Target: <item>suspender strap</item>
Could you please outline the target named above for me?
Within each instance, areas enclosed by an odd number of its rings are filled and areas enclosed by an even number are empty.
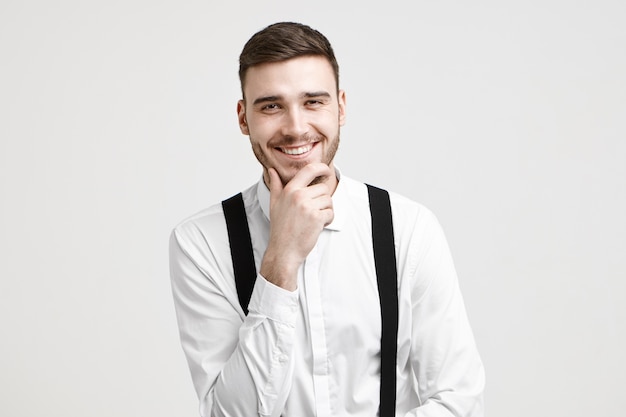
[[[386,191],[367,184],[372,222],[372,235],[375,265],[381,310],[381,368],[379,417],[394,417],[396,402],[396,370],[398,319],[397,272],[392,215],[389,195]],[[222,202],[227,226],[236,285],[239,301],[246,315],[248,314],[248,305],[257,275],[251,239],[242,194],[240,193]]]
[[[397,273],[393,227],[389,194],[384,190],[367,184],[372,221],[372,234],[375,264],[380,302],[382,327],[381,346],[380,417],[395,417],[396,395],[396,370],[397,348],[398,316]]]
[[[240,193],[222,202],[227,228],[237,292],[240,304],[246,315],[248,314],[248,306],[251,296],[257,275],[252,244],[242,194]]]

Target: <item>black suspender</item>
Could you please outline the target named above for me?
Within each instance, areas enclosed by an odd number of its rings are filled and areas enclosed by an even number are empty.
[[[397,347],[398,317],[397,273],[392,216],[389,195],[385,190],[368,185],[367,184],[372,222],[372,237],[381,311],[382,328],[381,347],[380,417],[395,416],[396,394],[396,369]]]
[[[395,417],[396,393],[396,369],[398,318],[397,273],[392,216],[389,194],[384,190],[367,184],[372,224],[372,238],[381,312],[382,331],[381,340],[381,372],[379,417]],[[249,229],[242,194],[240,193],[222,202],[227,226],[236,285],[239,301],[246,315],[248,314],[248,306],[257,274]]]
[[[255,263],[253,249],[242,194],[240,193],[222,202],[227,228],[231,251],[236,287],[240,304],[246,315],[248,314],[248,305],[253,289],[257,274]]]

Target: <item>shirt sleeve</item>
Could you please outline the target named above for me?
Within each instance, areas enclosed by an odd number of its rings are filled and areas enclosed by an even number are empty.
[[[441,227],[432,213],[427,212],[425,222],[418,232],[424,238],[412,255],[415,255],[415,267],[412,278],[412,328],[411,363],[418,382],[418,389],[421,405],[408,413],[406,417],[480,417],[484,416],[483,401],[483,393],[485,381],[484,371],[466,313],[450,251]]]
[[[215,416],[272,416],[288,392],[293,370],[290,365],[295,331],[295,320],[298,301],[298,291],[289,292],[270,283],[261,276],[257,277],[249,305],[249,314],[245,317],[239,305],[233,283],[225,277],[210,249],[202,240],[175,229],[170,238],[170,270],[173,295],[182,347],[187,359],[196,391],[200,401],[200,415],[204,417]]]

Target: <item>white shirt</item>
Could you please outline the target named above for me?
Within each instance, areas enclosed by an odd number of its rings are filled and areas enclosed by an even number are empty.
[[[200,402],[200,415],[207,416],[376,416],[379,404],[381,318],[371,238],[371,221],[367,190],[364,185],[342,175],[333,197],[334,221],[322,231],[316,245],[299,269],[297,291],[286,291],[257,276],[247,317],[240,307],[235,286],[228,237],[221,203],[209,208],[184,221],[173,230],[170,243],[170,264],[173,293],[182,344]],[[454,267],[444,235],[435,217],[425,207],[390,192],[398,266],[399,308],[396,416],[444,417],[483,416],[484,371],[467,318]],[[269,239],[269,191],[262,181],[242,192],[258,270]]]

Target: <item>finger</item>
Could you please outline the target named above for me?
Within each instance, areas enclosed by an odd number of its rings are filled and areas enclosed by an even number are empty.
[[[331,224],[334,219],[334,212],[331,207],[330,209],[325,209],[321,211],[324,221],[324,227],[329,226],[327,225]]]
[[[327,184],[323,183],[319,183],[308,187],[301,191],[306,194],[309,198],[316,198],[325,196],[330,197],[331,195],[331,191]]]
[[[331,170],[326,164],[322,163],[312,163],[303,167],[294,177],[289,183],[290,187],[301,188],[306,187],[310,185],[317,177],[327,177],[331,174]]]
[[[316,198],[312,201],[319,210],[325,210],[329,209],[332,210],[333,208],[333,202],[331,197],[329,196],[321,196],[317,198]]]

